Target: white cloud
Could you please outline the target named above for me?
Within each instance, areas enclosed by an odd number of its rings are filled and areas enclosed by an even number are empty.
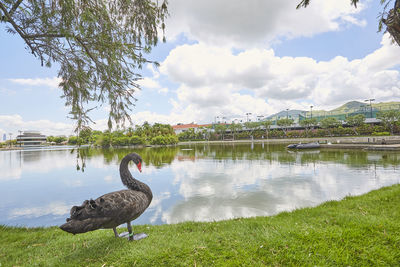
[[[353,25],[364,26],[366,22],[356,18],[357,13],[363,10],[364,6],[361,2],[357,9],[350,5],[349,0],[313,0],[309,7],[296,10],[296,6],[299,1],[285,0],[251,0],[243,1],[221,0],[217,1],[209,0],[198,1],[182,0],[171,0],[169,3],[170,17],[167,21],[166,35],[168,39],[173,39],[182,32],[191,39],[204,43],[240,47],[259,46],[282,37],[291,38],[302,36],[311,36],[319,33],[338,30],[345,25]]]
[[[12,115],[0,115],[0,127],[8,130],[6,131],[13,133],[14,139],[19,130],[37,130],[46,135],[67,135],[73,134],[73,125],[65,123],[54,122],[47,120],[43,120],[25,121],[19,114]]]
[[[52,77],[54,78],[45,78],[25,79],[21,78],[15,79],[9,79],[11,82],[23,85],[34,86],[46,86],[52,88],[52,89],[57,88],[58,88],[59,83],[62,81],[61,79],[57,77]]]
[[[112,175],[108,175],[104,177],[104,181],[108,183],[110,183],[114,181],[115,180]]]
[[[160,94],[167,94],[169,91],[169,89],[165,87],[164,87],[158,90],[159,95]]]
[[[160,74],[158,70],[155,68],[153,64],[147,64],[146,67],[149,71],[150,70],[153,76],[153,78],[157,79],[158,77],[159,79]]]
[[[12,96],[10,95],[15,95],[16,92],[13,90],[12,90],[5,88],[0,87],[0,96],[3,95]]]
[[[310,104],[317,105],[318,109],[329,108],[347,101],[373,97],[381,101],[390,100],[400,97],[400,73],[395,67],[400,63],[400,47],[391,44],[388,35],[384,35],[380,48],[363,58],[350,61],[344,57],[338,56],[328,61],[317,61],[311,58],[303,57],[277,57],[272,49],[252,49],[236,54],[229,48],[211,46],[203,44],[183,45],[175,48],[161,64],[160,71],[170,79],[181,85],[177,90],[177,99],[171,100],[173,107],[172,113],[176,118],[181,114],[187,114],[187,121],[208,121],[215,116],[223,115],[227,116],[242,115],[249,111],[255,114],[270,114],[287,108],[294,109],[308,109]]]
[[[155,80],[151,78],[147,77],[145,77],[137,82],[142,88],[153,89],[157,89],[161,87],[159,83]]]

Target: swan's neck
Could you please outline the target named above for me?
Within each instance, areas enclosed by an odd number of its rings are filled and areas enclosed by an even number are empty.
[[[131,159],[126,157],[121,161],[120,168],[120,175],[122,183],[129,189],[142,192],[145,193],[149,200],[150,201],[151,201],[153,196],[150,187],[146,184],[134,178],[131,174],[128,168],[128,164]]]

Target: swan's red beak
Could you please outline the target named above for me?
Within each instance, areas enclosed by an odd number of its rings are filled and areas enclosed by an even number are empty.
[[[137,165],[138,170],[141,172],[142,172],[141,166],[141,162],[140,161]]]

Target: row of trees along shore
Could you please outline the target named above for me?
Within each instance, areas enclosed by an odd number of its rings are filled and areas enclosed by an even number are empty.
[[[179,141],[196,140],[230,140],[272,138],[295,138],[316,137],[339,136],[348,136],[371,135],[382,136],[400,133],[400,111],[395,110],[383,111],[377,114],[377,118],[381,121],[379,125],[365,124],[365,116],[361,114],[347,117],[344,123],[333,117],[328,117],[319,121],[315,118],[307,118],[299,122],[300,130],[293,130],[294,120],[287,118],[279,119],[276,123],[279,129],[271,129],[273,121],[247,122],[240,124],[214,124],[214,131],[211,131],[212,126],[200,128],[199,130],[190,129],[182,133],[178,134]]]
[[[47,136],[47,143],[60,144],[80,145],[89,144],[102,147],[140,145],[169,145],[176,144],[180,141],[197,140],[231,140],[273,138],[298,138],[313,137],[346,136],[373,135],[380,136],[400,134],[400,111],[394,110],[384,111],[377,114],[377,118],[381,121],[379,125],[365,124],[365,116],[361,114],[347,117],[344,124],[340,121],[332,117],[328,117],[318,121],[314,118],[308,118],[300,121],[299,125],[301,129],[293,130],[294,120],[287,118],[281,119],[277,121],[278,129],[271,129],[273,121],[248,122],[241,124],[216,124],[212,126],[196,129],[191,129],[176,135],[171,125],[156,123],[152,125],[147,122],[140,126],[139,125],[122,130],[110,131],[109,130],[103,131],[92,130],[86,127],[81,130],[77,136]],[[0,146],[10,146],[10,141],[0,143]],[[12,144],[16,146],[16,140],[11,140]]]
[[[146,121],[142,126],[138,125],[133,128],[131,127],[123,130],[109,131],[110,130],[101,131],[93,130],[87,127],[82,129],[77,136],[70,136],[69,138],[61,136],[54,137],[50,136],[46,137],[48,142],[53,142],[57,144],[67,143],[71,145],[79,145],[90,144],[103,147],[118,146],[143,145],[166,145],[178,143],[178,138],[175,134],[173,129],[170,125],[157,123],[151,125]]]

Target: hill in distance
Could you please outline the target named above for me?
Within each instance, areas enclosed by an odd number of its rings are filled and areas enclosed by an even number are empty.
[[[347,113],[351,113],[359,111],[363,109],[368,109],[369,111],[370,106],[369,102],[350,101],[337,108],[328,111],[322,110],[313,110],[313,115],[318,116],[327,113],[343,114]],[[381,110],[396,109],[400,110],[400,102],[395,102],[394,101],[390,102],[372,103],[373,110]],[[310,111],[300,110],[289,110],[288,115],[294,117],[298,116],[299,114],[309,116]],[[274,114],[267,117],[267,119],[271,119],[275,117],[284,117],[288,114],[286,110]]]

